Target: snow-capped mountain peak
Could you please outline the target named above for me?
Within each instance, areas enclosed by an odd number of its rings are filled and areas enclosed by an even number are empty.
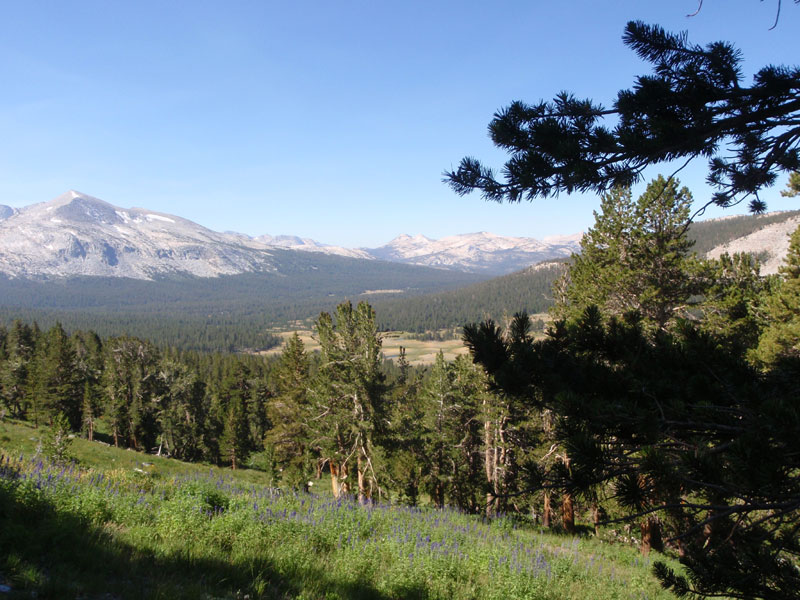
[[[0,273],[13,277],[115,276],[147,279],[168,274],[189,274],[202,277],[275,270],[274,248],[340,255],[359,259],[382,260],[495,275],[517,270],[546,259],[568,256],[577,248],[576,238],[564,238],[548,244],[531,238],[505,237],[486,232],[450,236],[437,240],[421,235],[401,235],[379,248],[346,248],[318,243],[312,239],[289,235],[252,237],[234,232],[216,232],[180,217],[143,208],[123,208],[75,190],[71,190],[52,200],[18,209],[0,205]]]
[[[368,250],[372,256],[385,260],[430,266],[496,274],[506,273],[523,268],[544,260],[569,256],[578,249],[578,242],[581,234],[551,243],[547,243],[531,238],[507,237],[485,232],[478,232],[444,237],[436,241],[421,235],[411,236],[406,234],[397,237],[384,246]]]

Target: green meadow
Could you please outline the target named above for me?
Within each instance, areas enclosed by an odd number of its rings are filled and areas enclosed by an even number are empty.
[[[554,599],[571,598],[647,599],[670,598],[651,574],[650,561],[629,545],[588,535],[568,536],[543,531],[517,518],[484,519],[456,511],[383,504],[360,506],[351,499],[334,500],[322,485],[312,493],[271,487],[265,473],[244,469],[233,471],[145,455],[75,438],[69,449],[75,461],[58,466],[35,454],[44,430],[9,421],[0,424],[0,582],[10,587],[9,598],[158,598],[437,599]]]

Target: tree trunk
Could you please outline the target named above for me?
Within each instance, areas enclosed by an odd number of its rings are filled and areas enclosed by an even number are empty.
[[[574,506],[573,497],[570,492],[565,492],[562,501],[562,522],[564,529],[567,533],[574,533],[575,528],[574,519]],[[565,454],[563,459],[566,470],[570,473],[570,458]]]
[[[592,509],[592,517],[594,528],[595,536],[599,536],[600,509],[598,502],[595,500],[592,504],[591,511]]]
[[[359,453],[357,460],[358,497],[359,504],[366,505],[370,500],[370,492],[367,488],[365,475],[366,465],[361,453]]]
[[[574,506],[572,494],[567,492],[563,495],[562,504],[562,523],[565,531],[571,534],[575,532],[574,513]]]
[[[552,514],[550,491],[545,489],[544,494],[544,500],[542,518],[542,526],[545,528],[550,528],[551,524]]]
[[[663,541],[661,535],[661,530],[660,523],[656,517],[648,517],[642,522],[641,527],[642,538],[641,543],[641,552],[644,556],[648,555],[651,549],[659,552],[663,552]]]
[[[495,498],[492,492],[495,488],[494,484],[495,470],[495,457],[492,436],[492,425],[487,415],[484,425],[484,442],[485,448],[484,453],[485,471],[489,490],[486,497],[486,518],[491,517],[494,511]],[[483,404],[486,405],[486,400]]]
[[[331,477],[331,481],[333,497],[338,499],[340,493],[339,478],[338,480],[339,473],[339,469],[337,464],[332,461],[329,461],[329,466]]]

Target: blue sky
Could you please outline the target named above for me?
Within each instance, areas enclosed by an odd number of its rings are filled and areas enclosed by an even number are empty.
[[[779,25],[770,32],[778,0],[707,0],[696,17],[697,0],[600,2],[596,0],[447,2],[255,1],[47,1],[4,2],[0,31],[0,204],[20,206],[48,200],[72,188],[124,207],[140,206],[185,217],[211,228],[252,234],[292,234],[345,246],[377,246],[402,233],[439,237],[476,231],[533,237],[580,232],[592,224],[596,197],[563,197],[513,205],[486,203],[476,194],[459,199],[441,181],[442,173],[468,154],[500,167],[504,158],[489,142],[485,129],[494,112],[516,98],[533,102],[564,90],[608,104],[646,68],[620,41],[625,22],[634,18],[689,32],[692,42],[731,40],[744,52],[746,78],[765,63],[798,64],[800,8],[785,0]],[[708,197],[702,164],[681,174],[699,202]],[[778,186],[764,194],[771,210],[797,208],[797,201],[781,200]]]

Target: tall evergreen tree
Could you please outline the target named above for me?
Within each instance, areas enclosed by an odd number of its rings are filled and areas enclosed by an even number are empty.
[[[321,358],[319,370],[314,387],[314,406],[316,413],[312,419],[331,472],[334,496],[350,490],[349,475],[355,466],[359,502],[367,502],[379,488],[375,438],[376,430],[385,426],[385,392],[384,377],[381,371],[381,342],[375,322],[375,313],[368,303],[360,302],[355,309],[349,301],[337,306],[335,319],[328,313],[321,313],[315,326],[320,345]]]
[[[248,403],[253,391],[251,372],[247,365],[235,357],[231,357],[226,363],[217,394],[217,410],[221,428],[219,439],[219,449],[222,460],[235,468],[242,465],[253,449],[255,445],[251,436],[250,419],[248,412]]]
[[[288,340],[277,364],[272,373],[272,377],[275,393],[268,403],[268,416],[272,428],[266,433],[266,443],[273,448],[273,453],[283,480],[293,485],[307,480],[310,474],[314,450],[309,434],[308,421],[310,416],[309,389],[311,383],[309,359],[299,335],[295,332]]]
[[[691,296],[699,292],[700,279],[695,276],[697,266],[689,252],[692,244],[687,235],[691,195],[686,187],[680,188],[677,180],[659,176],[649,184],[646,191],[634,203],[630,189],[616,188],[601,197],[601,211],[595,214],[595,224],[581,240],[581,253],[573,256],[573,262],[560,285],[562,292],[557,299],[556,314],[561,318],[577,318],[589,305],[598,305],[606,313],[620,315],[637,312],[656,328],[663,329],[681,314]]]
[[[6,359],[0,366],[0,396],[4,405],[8,408],[13,416],[20,418],[24,418],[29,408],[28,387],[29,364],[35,349],[35,340],[31,327],[15,319],[8,332],[6,339]]]
[[[37,366],[35,387],[42,416],[51,424],[56,415],[63,414],[73,431],[80,431],[82,424],[82,413],[84,393],[84,384],[77,369],[77,357],[72,342],[59,323],[47,332],[37,350],[36,362]]]
[[[239,395],[233,395],[228,401],[220,444],[220,452],[224,461],[230,465],[232,469],[236,469],[244,463],[250,451],[248,422],[246,415],[246,407],[244,399]]]
[[[121,337],[108,340],[105,347],[104,389],[107,405],[104,411],[108,419],[115,446],[124,444],[138,450],[149,450],[155,445],[157,437],[156,407],[153,400],[161,394],[158,388],[158,363],[159,355],[157,349],[148,342],[130,337]]]
[[[178,459],[193,461],[203,459],[215,460],[208,453],[204,441],[205,426],[208,409],[206,402],[206,386],[200,379],[199,374],[188,366],[172,360],[164,360],[159,367],[158,375],[159,381],[158,387],[162,395],[155,399],[160,435],[159,449]]]
[[[525,393],[531,405],[546,408],[556,415],[556,437],[570,455],[569,469],[531,474],[533,487],[545,486],[591,495],[599,484],[612,483],[629,521],[643,521],[643,533],[656,542],[652,516],[658,515],[680,547],[688,578],[674,572],[661,563],[656,565],[657,576],[677,593],[746,598],[798,598],[800,579],[796,566],[800,553],[797,522],[800,517],[800,480],[795,476],[800,465],[797,430],[800,416],[796,399],[800,360],[789,356],[775,368],[759,373],[725,344],[686,325],[653,336],[644,332],[639,323],[624,323],[614,317],[606,319],[592,306],[580,320],[558,324],[544,341],[531,341],[515,351],[499,336],[485,335],[473,348],[475,359],[487,368],[498,388],[511,393]]]
[[[75,368],[83,385],[82,426],[82,430],[91,442],[94,437],[95,424],[101,413],[101,381],[103,366],[102,342],[96,333],[78,331],[73,334],[72,341],[76,356]]]
[[[780,281],[777,290],[765,300],[765,328],[754,353],[755,358],[763,364],[774,364],[784,358],[800,358],[800,227],[791,234],[789,250],[779,271]]]

